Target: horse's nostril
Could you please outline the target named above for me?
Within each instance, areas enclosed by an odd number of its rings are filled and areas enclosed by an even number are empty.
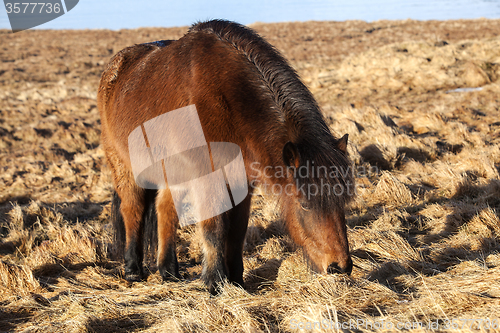
[[[352,271],[353,265],[351,258],[349,258],[344,267],[339,266],[337,263],[333,263],[329,265],[327,269],[327,273],[331,274],[340,273],[344,273],[348,275],[350,275]]]
[[[345,267],[343,270],[343,272],[347,274],[347,275],[351,275],[353,267],[353,263],[351,258],[349,258]]]
[[[337,264],[338,263],[333,263],[329,265],[327,269],[327,273],[330,274],[341,273],[341,269],[340,268]]]

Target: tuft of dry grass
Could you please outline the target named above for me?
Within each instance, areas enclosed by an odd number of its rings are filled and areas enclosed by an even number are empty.
[[[18,265],[0,262],[0,288],[1,286],[0,292],[5,295],[10,295],[14,294],[22,296],[26,296],[41,290],[40,284],[33,274],[32,270],[27,266],[18,266]]]
[[[338,326],[319,327],[317,323],[355,323],[344,331],[370,332],[377,323],[409,324],[418,331],[430,331],[427,323],[438,323],[442,329],[449,319],[500,319],[500,124],[498,118],[500,20],[438,21],[418,22],[409,20],[366,23],[361,21],[258,24],[253,26],[285,54],[317,98],[333,133],[349,135],[349,150],[355,169],[357,196],[347,210],[348,235],[355,268],[351,276],[313,274],[301,252],[286,235],[276,201],[258,189],[253,197],[251,219],[244,249],[245,290],[231,285],[222,286],[220,296],[211,298],[200,280],[202,257],[195,225],[178,230],[178,254],[183,281],[163,283],[152,262],[147,280],[130,284],[122,278],[122,264],[112,260],[109,215],[112,184],[99,141],[100,125],[95,99],[99,77],[108,59],[120,49],[136,43],[181,37],[186,28],[109,31],[26,31],[17,35],[0,32],[0,44],[9,46],[9,52],[0,54],[0,267],[0,331],[17,332],[39,331],[48,332],[338,332]],[[483,89],[459,93],[453,89],[473,87]],[[460,330],[471,331],[478,326]]]

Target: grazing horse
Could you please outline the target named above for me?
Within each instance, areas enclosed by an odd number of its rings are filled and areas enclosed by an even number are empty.
[[[102,75],[98,93],[98,103],[102,124],[102,142],[112,174],[116,193],[113,201],[118,213],[113,216],[118,229],[125,232],[121,239],[124,243],[125,279],[138,280],[143,277],[143,245],[152,239],[143,239],[145,227],[153,217],[157,223],[157,263],[160,275],[165,280],[179,278],[179,272],[176,254],[176,231],[179,221],[169,187],[153,191],[144,189],[137,184],[133,173],[128,140],[130,133],[149,120],[171,111],[195,104],[206,141],[216,141],[234,143],[240,147],[249,184],[248,195],[232,209],[197,223],[201,230],[204,259],[202,277],[211,293],[216,293],[219,284],[227,280],[243,286],[243,266],[242,251],[248,223],[253,185],[257,183],[271,189],[279,198],[282,218],[290,235],[296,244],[302,247],[313,270],[323,273],[351,273],[352,261],[349,252],[344,209],[353,194],[354,185],[351,165],[347,153],[347,134],[339,139],[332,135],[315,99],[286,60],[277,50],[254,31],[237,23],[220,20],[196,23],[181,39],[134,45],[121,51],[113,57]]]

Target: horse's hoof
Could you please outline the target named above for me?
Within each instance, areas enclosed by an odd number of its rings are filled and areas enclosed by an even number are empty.
[[[230,282],[226,280],[221,280],[223,281],[215,281],[207,283],[206,284],[208,290],[212,297],[218,296],[222,294],[224,286],[227,282],[228,283]]]
[[[125,280],[129,282],[139,282],[143,280],[142,274],[136,273],[127,273],[129,274],[125,274]]]
[[[211,296],[211,297],[215,297],[220,295],[220,290],[218,288],[214,287],[209,287],[208,290]]]
[[[230,281],[231,284],[245,290],[245,285],[242,279],[239,281]]]
[[[168,272],[161,274],[162,280],[165,282],[178,282],[182,279],[181,278],[179,274],[176,274],[174,275]]]

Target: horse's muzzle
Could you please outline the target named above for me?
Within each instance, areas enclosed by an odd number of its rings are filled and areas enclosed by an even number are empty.
[[[329,265],[327,269],[327,273],[332,274],[338,273],[350,275],[352,271],[353,265],[352,259],[348,257],[348,259],[344,265],[340,265],[336,263],[333,263]]]

